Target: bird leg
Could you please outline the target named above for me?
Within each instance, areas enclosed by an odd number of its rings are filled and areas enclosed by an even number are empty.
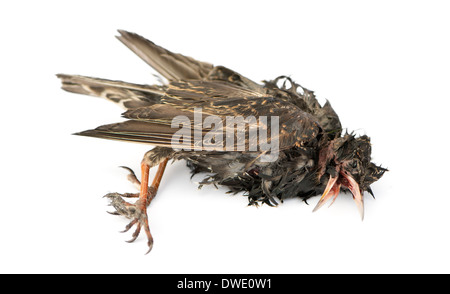
[[[138,194],[128,193],[124,194],[114,193],[110,193],[104,196],[111,200],[111,205],[117,210],[111,214],[122,215],[133,220],[127,226],[123,232],[126,232],[136,224],[136,229],[132,236],[133,238],[127,242],[133,242],[138,236],[142,227],[143,227],[147,237],[149,249],[147,253],[151,251],[153,244],[153,238],[150,231],[148,221],[147,208],[156,195],[158,189],[167,163],[170,157],[155,156],[156,148],[147,153],[141,164],[141,181],[138,181],[134,173],[131,169],[127,168],[130,172],[128,179],[135,184],[139,183],[140,193]],[[159,164],[156,174],[151,185],[149,187],[149,168],[158,164]],[[121,197],[138,197],[138,200],[133,204],[127,202]]]

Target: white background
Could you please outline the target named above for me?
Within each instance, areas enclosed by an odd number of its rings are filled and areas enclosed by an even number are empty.
[[[449,6],[446,1],[229,1],[220,2],[174,1],[2,1],[0,5],[1,142],[0,273],[450,273],[450,219],[448,113],[450,65]],[[135,192],[134,188],[126,179],[126,172],[117,166],[126,165],[138,170],[142,156],[149,148],[143,145],[73,136],[72,133],[119,121],[122,110],[106,100],[63,92],[55,73],[80,74],[140,83],[154,83],[153,71],[115,38],[117,28],[138,33],[171,50],[205,61],[229,67],[256,81],[287,75],[316,93],[323,103],[328,98],[340,116],[344,127],[372,137],[374,161],[391,169],[373,188],[376,198],[365,195],[366,217],[362,223],[350,195],[341,195],[332,207],[311,212],[319,197],[310,199],[310,206],[295,198],[277,207],[247,207],[247,197],[226,195],[224,189],[205,188],[199,191],[182,161],[169,165],[158,194],[149,209],[150,226],[155,240],[153,251],[146,256],[146,240],[142,235],[132,244],[126,243],[133,231],[120,235],[128,220],[105,213],[111,209],[102,196],[109,192]]]

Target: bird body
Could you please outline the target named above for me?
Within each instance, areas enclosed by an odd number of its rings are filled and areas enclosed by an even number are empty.
[[[133,205],[121,199],[127,195],[114,193],[108,195],[118,213],[133,219],[129,226],[138,225],[133,238],[137,236],[142,225],[146,230],[150,248],[153,243],[146,219],[146,208],[155,195],[168,160],[186,160],[193,174],[207,173],[200,185],[210,184],[227,186],[232,193],[245,192],[249,199],[249,204],[264,203],[273,206],[287,198],[299,197],[305,200],[313,196],[323,194],[316,208],[332,197],[336,198],[340,191],[350,191],[363,215],[363,192],[367,191],[372,194],[370,184],[379,179],[387,170],[371,162],[371,147],[369,137],[344,133],[338,116],[328,101],[321,107],[313,92],[297,84],[288,77],[282,76],[259,84],[224,66],[216,66],[179,54],[173,53],[134,33],[120,31],[118,39],[167,79],[168,83],[160,85],[141,85],[75,75],[58,74],[64,89],[71,92],[103,97],[127,109],[122,115],[128,120],[99,127],[76,134],[86,136],[143,143],[157,146],[145,154],[142,164],[143,178],[141,183],[131,170],[131,179],[141,187],[138,201]],[[149,188],[144,177],[148,169],[159,164],[157,179]]]

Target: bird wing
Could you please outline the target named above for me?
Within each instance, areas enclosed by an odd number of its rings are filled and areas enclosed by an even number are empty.
[[[168,80],[197,80],[205,78],[213,68],[212,64],[205,62],[198,61],[190,57],[174,53],[164,48],[159,46],[137,34],[128,32],[123,30],[119,30],[120,36],[116,37],[131,50]]]
[[[214,90],[216,95],[219,95],[218,91],[222,90],[225,95],[251,95],[260,96],[266,93],[263,86],[252,81],[236,72],[222,66],[214,66],[208,63],[199,61],[183,55],[173,53],[136,34],[120,30],[121,35],[117,38],[167,79],[172,82],[179,80],[184,80],[211,81],[217,83],[214,87],[208,86],[203,86],[204,89],[209,88]],[[166,85],[141,85],[114,80],[110,80],[77,75],[57,74],[57,77],[62,80],[62,88],[70,92],[106,98],[126,109],[153,105],[159,103],[166,90]],[[176,95],[176,84],[172,84],[172,95]]]
[[[196,80],[219,81],[226,82],[260,92],[264,92],[263,86],[249,79],[234,71],[223,66],[215,66],[209,63],[196,60],[196,59],[181,54],[175,53],[155,44],[149,40],[137,34],[129,32],[123,30],[119,30],[120,36],[116,37],[143,60],[152,67],[169,81],[184,80]]]
[[[165,93],[165,86],[151,85],[142,85],[124,82],[76,75],[57,74],[57,77],[61,79],[63,89],[69,92],[94,96],[101,97],[120,105],[122,108],[129,109],[138,107],[149,106],[160,102]]]
[[[162,100],[163,104],[137,108],[129,110],[122,115],[129,121],[101,126],[93,130],[89,130],[77,134],[88,136],[146,143],[158,146],[186,149],[194,149],[200,146],[207,150],[206,146],[212,142],[205,142],[205,135],[212,131],[221,135],[233,134],[233,147],[244,146],[247,151],[252,141],[251,130],[257,129],[259,138],[264,131],[267,136],[267,144],[277,140],[280,149],[290,148],[296,144],[308,144],[317,139],[321,131],[320,126],[313,116],[303,111],[293,104],[278,98],[267,96],[244,95],[254,93],[247,89],[220,82],[206,82],[198,81],[182,82],[178,81],[170,84],[166,95]],[[231,118],[242,117],[245,129],[244,143],[235,130],[235,124],[230,124]],[[178,141],[182,128],[186,129],[186,119],[188,123],[188,140]],[[207,117],[213,117],[213,123],[209,124],[205,123]],[[278,122],[276,127],[272,122]],[[195,136],[196,132],[202,136]]]

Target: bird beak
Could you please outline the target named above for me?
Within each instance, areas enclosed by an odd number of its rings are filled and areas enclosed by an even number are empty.
[[[362,220],[364,219],[364,205],[362,193],[361,193],[359,185],[354,179],[354,178],[345,172],[341,172],[341,176],[345,178],[347,182],[345,186],[350,190],[353,196],[353,198],[356,204]]]
[[[341,172],[338,176],[334,177],[330,177],[324,192],[322,196],[317,204],[313,210],[313,212],[317,211],[326,202],[333,197],[333,199],[330,205],[331,206],[338,195],[340,191],[341,184],[346,187],[350,190],[352,194],[362,220],[363,220],[364,216],[364,204],[362,195],[358,183],[350,175],[345,172]]]
[[[339,193],[340,188],[340,184],[338,189],[336,189],[335,185],[337,180],[339,176],[333,177],[330,176],[330,180],[328,182],[324,192],[322,196],[317,204],[313,210],[313,212],[317,211],[325,203],[332,197],[334,197],[333,202]]]

